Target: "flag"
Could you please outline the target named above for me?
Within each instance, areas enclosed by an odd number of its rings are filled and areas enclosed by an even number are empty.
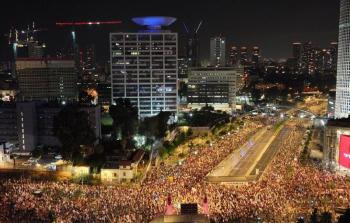
[[[165,211],[165,215],[172,215],[176,214],[176,210],[172,204],[172,199],[170,194],[168,194],[166,207]]]
[[[203,214],[208,215],[209,215],[209,206],[207,196],[205,196],[204,199],[202,207]]]

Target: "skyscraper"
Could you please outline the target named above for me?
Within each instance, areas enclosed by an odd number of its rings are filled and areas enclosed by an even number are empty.
[[[349,52],[350,44],[350,0],[340,0],[340,11],[339,34],[338,61],[337,72],[336,97],[335,118],[345,118],[349,116],[350,110],[350,65],[349,67],[350,61],[350,50]]]
[[[202,25],[202,21],[200,21],[197,27],[194,29],[193,30],[184,23],[184,27],[186,32],[186,46],[185,51],[186,49],[185,56],[186,54],[186,59],[188,62],[188,66],[193,67],[199,67],[200,65],[200,57],[199,59],[200,53],[200,44],[199,35],[198,33]]]
[[[191,34],[187,34],[189,35],[187,40],[186,51],[186,56],[189,62],[189,65],[192,67],[198,67],[199,65],[199,51],[200,47],[199,43],[199,39],[197,35],[197,33],[196,33],[192,35]]]
[[[330,60],[329,64],[330,68],[333,72],[336,71],[337,67],[337,62],[338,46],[338,42],[331,42],[331,46],[329,50],[330,54]]]
[[[299,42],[294,42],[293,45],[293,57],[296,61],[298,65],[301,63],[302,48],[302,44]]]
[[[307,42],[303,43],[302,47],[301,64],[302,71],[309,74],[313,72],[312,71],[314,66],[314,60],[313,62],[314,56],[313,51],[312,42],[308,41],[310,42]]]
[[[143,117],[156,115],[161,111],[177,112],[178,68],[177,62],[178,58],[178,35],[167,30],[161,30],[161,26],[168,26],[175,22],[176,18],[166,17],[144,17],[140,18],[134,18],[133,21],[138,24],[143,26],[147,26],[147,29],[139,32],[121,33],[110,33],[111,71],[112,103],[119,98],[126,98],[130,100],[132,104],[138,108],[139,117]]]
[[[225,66],[226,64],[226,41],[224,37],[218,36],[220,37],[215,37],[211,38],[210,43],[210,62],[211,66],[217,66],[215,67],[221,66]]]
[[[260,48],[256,46],[254,47],[253,48],[252,53],[252,57],[251,59],[252,63],[254,66],[258,66],[259,65],[260,53]]]
[[[239,57],[240,59],[239,55],[239,52],[237,47],[236,46],[232,46],[230,49],[229,56],[229,64],[232,66],[237,66],[240,64]]]
[[[248,48],[246,47],[241,47],[240,52],[240,58],[241,62],[240,60],[241,65],[246,66],[244,65],[248,65]]]

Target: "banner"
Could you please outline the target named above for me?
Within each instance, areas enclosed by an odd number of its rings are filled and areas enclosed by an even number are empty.
[[[341,135],[340,137],[339,150],[339,162],[340,166],[344,167],[345,168],[350,169],[350,136],[345,135]]]

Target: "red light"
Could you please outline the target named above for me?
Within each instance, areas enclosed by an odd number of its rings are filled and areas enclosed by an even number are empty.
[[[119,20],[113,20],[111,21],[102,21],[86,22],[81,21],[77,22],[56,22],[56,25],[59,26],[74,26],[91,25],[105,25],[120,24],[123,22]]]

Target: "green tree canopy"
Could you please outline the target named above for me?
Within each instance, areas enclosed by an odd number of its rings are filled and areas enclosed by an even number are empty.
[[[132,136],[136,133],[138,125],[138,111],[136,107],[134,107],[128,99],[120,98],[116,100],[116,104],[111,106],[109,112],[113,120],[113,137],[116,139],[120,138],[122,142],[123,149],[129,149],[132,145]]]
[[[81,145],[90,145],[96,140],[95,135],[89,123],[88,114],[84,111],[79,110],[78,106],[65,106],[54,118],[54,122],[53,129],[54,135],[61,141],[62,146],[60,151],[64,159],[72,161],[75,163],[79,160],[81,160],[82,153],[82,149]]]
[[[338,223],[349,223],[350,221],[350,208],[348,209],[347,209],[345,213],[339,217],[339,219]]]
[[[321,218],[320,223],[332,223],[332,216],[330,212],[323,212],[321,216]]]
[[[151,138],[160,139],[166,136],[166,133],[168,129],[168,124],[169,118],[171,114],[170,112],[165,112],[161,111],[158,115],[151,117],[147,117],[141,122],[139,130],[140,133],[148,138]]]

